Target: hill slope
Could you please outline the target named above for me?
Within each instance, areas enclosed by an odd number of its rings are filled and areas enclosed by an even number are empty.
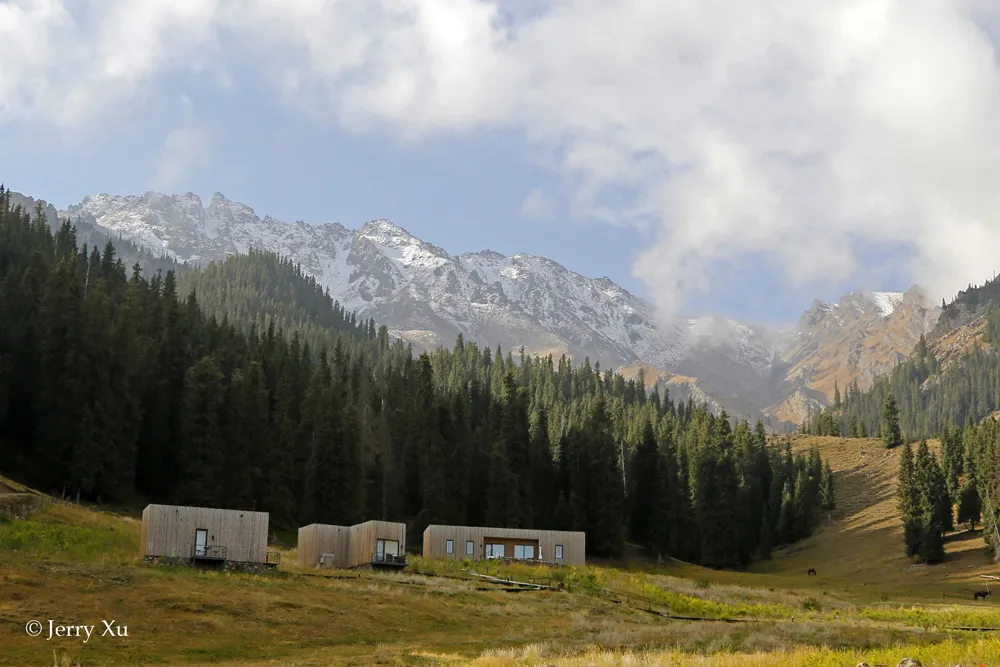
[[[903,552],[902,526],[896,508],[897,477],[901,448],[886,450],[878,439],[851,439],[806,436],[793,439],[793,451],[806,451],[814,444],[818,445],[823,457],[828,460],[834,473],[837,507],[814,535],[787,549],[776,552],[772,561],[754,565],[751,571],[782,576],[802,577],[809,568],[816,568],[821,582],[843,582],[853,588],[865,584],[874,591],[888,591],[916,596],[959,596],[961,591],[982,588],[981,574],[996,574],[996,569],[987,553],[980,532],[970,533],[963,528],[947,537],[946,560],[941,564],[930,566],[915,565]],[[939,453],[939,442],[929,441],[933,452]]]

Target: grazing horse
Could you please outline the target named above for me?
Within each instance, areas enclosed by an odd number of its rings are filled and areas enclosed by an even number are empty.
[[[809,576],[813,576],[817,574],[816,570],[813,568],[809,568],[807,573]]]
[[[983,599],[991,596],[990,591],[978,591],[974,593],[974,600]]]

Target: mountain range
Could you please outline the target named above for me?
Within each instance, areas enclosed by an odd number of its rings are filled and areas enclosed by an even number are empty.
[[[779,329],[715,317],[679,318],[667,327],[658,322],[654,306],[605,277],[589,278],[569,270],[550,259],[527,254],[507,256],[488,250],[456,255],[414,236],[389,220],[371,220],[355,231],[337,223],[282,222],[216,193],[206,205],[196,194],[171,195],[149,192],[140,196],[92,195],[60,212],[47,205],[48,217],[68,218],[101,238],[121,239],[147,252],[144,259],[202,265],[256,248],[277,252],[299,264],[348,309],[387,326],[393,334],[411,342],[417,350],[451,344],[459,334],[478,343],[542,355],[584,357],[632,377],[642,369],[648,381],[664,381],[675,398],[691,397],[736,415],[765,418],[772,428],[790,427],[831,401],[835,382],[842,386],[856,379],[862,387],[909,354],[919,337],[935,327],[941,309],[927,304],[923,291],[914,286],[905,292],[853,292],[836,304],[815,301],[794,326]]]

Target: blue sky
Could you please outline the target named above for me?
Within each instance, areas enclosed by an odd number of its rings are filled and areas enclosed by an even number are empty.
[[[817,297],[831,301],[852,289],[903,290],[916,281],[936,300],[993,273],[1000,240],[1000,150],[1000,75],[989,30],[997,14],[987,2],[882,7],[863,2],[787,4],[768,0],[750,7],[736,0],[715,0],[693,9],[684,1],[608,3],[590,0],[530,3],[521,0],[302,0],[292,4],[269,0],[114,0],[83,4],[60,0],[5,0],[0,9],[0,87],[0,177],[18,190],[66,206],[91,193],[194,192],[207,199],[215,190],[279,219],[359,225],[374,217],[386,217],[453,253],[484,249],[545,255],[584,275],[609,277],[670,314],[716,314],[760,323],[793,320]]]
[[[650,288],[632,274],[632,262],[651,234],[633,227],[610,225],[594,220],[573,220],[561,196],[566,186],[528,157],[530,149],[515,131],[488,131],[466,136],[432,138],[415,145],[375,133],[357,134],[313,124],[292,110],[261,102],[257,91],[205,91],[192,99],[201,119],[213,127],[208,163],[182,175],[172,192],[196,192],[206,203],[215,191],[252,206],[257,213],[288,221],[339,222],[355,229],[368,219],[385,217],[453,254],[489,248],[508,255],[523,252],[552,258],[570,269],[592,277],[606,276],[635,294],[651,299]],[[160,113],[139,114],[112,134],[105,133],[67,143],[10,128],[0,129],[0,141],[16,150],[0,152],[0,173],[13,189],[50,200],[61,209],[93,193],[138,194],[157,187],[154,175],[164,136],[171,130],[171,117],[183,106],[178,100],[172,114],[167,103]],[[685,315],[715,314],[756,322],[782,321],[797,317],[809,304],[808,297],[784,299],[783,276],[754,265],[731,272],[732,283],[685,303]],[[528,220],[520,209],[525,196],[539,186],[552,195],[552,220]],[[854,286],[846,284],[816,297],[833,299]]]

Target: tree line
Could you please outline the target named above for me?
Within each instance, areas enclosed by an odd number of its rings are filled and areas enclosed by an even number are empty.
[[[739,566],[809,534],[834,501],[833,476],[817,450],[793,455],[790,443],[770,444],[762,423],[735,422],[691,402],[677,403],[641,375],[628,379],[597,364],[492,351],[459,337],[454,346],[419,355],[380,326],[347,312],[298,267],[272,253],[256,252],[199,270],[186,271],[180,285],[173,271],[145,276],[138,263],[128,271],[110,241],[100,250],[77,244],[75,228],[65,220],[53,231],[39,208],[34,216],[14,206],[0,187],[0,458],[7,473],[20,475],[49,490],[125,504],[150,501],[269,511],[274,527],[291,528],[314,522],[349,524],[367,519],[404,520],[415,537],[431,522],[584,530],[591,554],[618,555],[629,541],[657,553],[717,567]]]

